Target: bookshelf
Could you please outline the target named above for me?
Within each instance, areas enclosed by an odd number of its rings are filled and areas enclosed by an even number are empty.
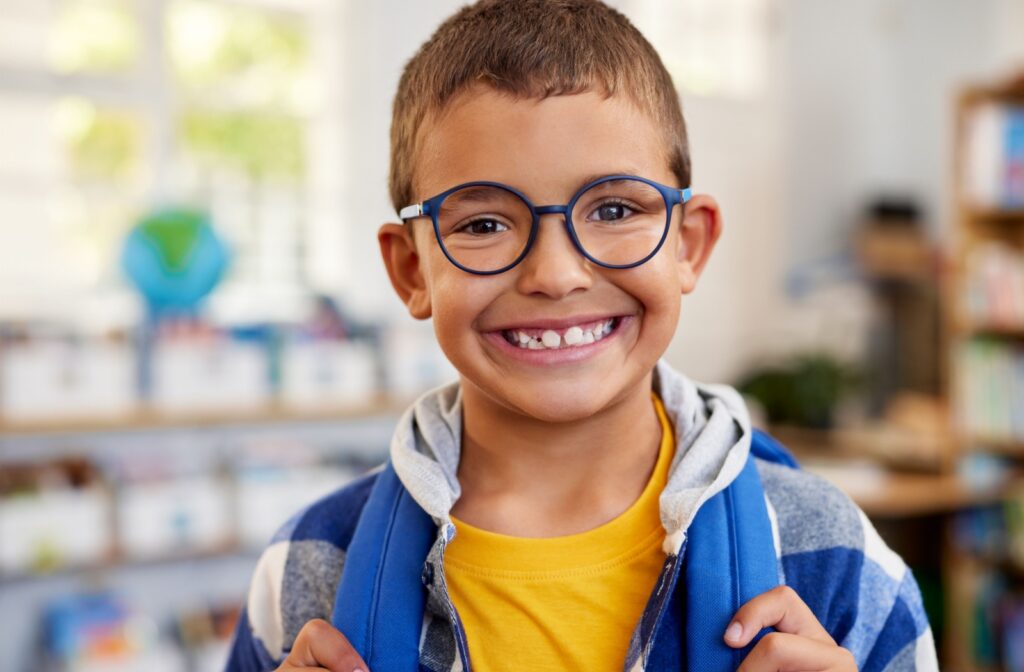
[[[946,299],[947,392],[953,411],[952,436],[958,463],[986,460],[1018,472],[1024,465],[1024,74],[1015,80],[993,86],[974,86],[964,89],[955,102],[953,217],[949,272],[943,289]],[[1018,485],[1001,491],[987,507],[967,507],[950,519],[943,561],[946,589],[945,659],[950,669],[966,672],[1009,672],[1024,666],[1024,555],[1019,551],[1024,544],[1024,488]]]
[[[177,634],[186,617],[243,605],[255,562],[274,529],[299,508],[384,460],[402,403],[393,397],[373,397],[358,405],[300,409],[280,404],[232,411],[168,414],[150,408],[113,418],[57,418],[17,421],[0,419],[0,598],[0,613],[18,614],[0,634],[1,669],[40,669],[38,645],[47,629],[44,610],[71,600],[115,599],[130,624],[145,623],[152,635],[138,655],[164,660],[193,659],[202,651],[200,645],[182,641]],[[66,479],[80,484],[73,490],[45,487],[61,469],[76,476]],[[174,669],[220,669],[225,651],[217,649],[215,665],[182,664]],[[146,663],[131,660],[130,669],[159,669]],[[19,535],[15,545],[10,530],[33,532]],[[88,528],[87,543],[77,533]]]

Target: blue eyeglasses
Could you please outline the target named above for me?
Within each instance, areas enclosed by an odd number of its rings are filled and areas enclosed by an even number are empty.
[[[566,205],[535,206],[521,191],[500,183],[480,181],[458,185],[422,202],[401,208],[399,216],[404,221],[430,215],[439,246],[452,264],[467,272],[480,275],[493,275],[512,269],[527,255],[537,237],[540,215],[563,214],[569,235],[574,245],[585,258],[602,267],[614,269],[633,268],[646,262],[658,252],[667,237],[673,208],[691,199],[691,189],[670,187],[638,176],[610,175],[591,182],[580,189]]]

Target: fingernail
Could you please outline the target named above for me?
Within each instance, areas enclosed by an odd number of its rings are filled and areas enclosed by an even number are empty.
[[[738,621],[733,621],[727,629],[725,636],[726,639],[732,641],[739,641],[743,632],[743,625]]]
[[[365,672],[361,667],[357,667],[351,672]]]

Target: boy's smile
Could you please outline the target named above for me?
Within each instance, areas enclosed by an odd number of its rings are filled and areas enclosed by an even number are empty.
[[[542,215],[536,241],[524,260],[508,271],[492,276],[473,275],[455,267],[445,256],[434,237],[429,217],[411,221],[414,249],[401,225],[384,225],[380,235],[383,252],[397,290],[415,317],[432,317],[440,346],[462,376],[464,405],[493,406],[545,422],[578,421],[629,398],[649,401],[651,371],[673,336],[678,322],[681,294],[691,292],[721,229],[716,204],[708,196],[699,196],[673,209],[668,239],[656,255],[638,268],[606,269],[585,259],[573,245],[561,214]],[[414,182],[416,197],[423,198],[461,183],[484,179],[511,185],[539,204],[565,203],[582,186],[597,176],[616,174],[639,176],[681,188],[669,167],[660,127],[625,98],[592,92],[551,97],[541,100],[515,98],[480,84],[458,95],[437,118],[425,122]]]

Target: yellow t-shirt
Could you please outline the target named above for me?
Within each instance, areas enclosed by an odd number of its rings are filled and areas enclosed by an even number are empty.
[[[633,632],[666,559],[662,547],[664,533],[659,514],[659,496],[665,486],[675,447],[674,432],[659,398],[653,400],[663,431],[656,466],[642,494],[626,511],[608,523],[583,533],[551,538],[522,538],[488,532],[455,519],[457,535],[446,550],[444,564],[449,592],[465,628],[474,669],[484,672],[509,671],[621,670]]]

